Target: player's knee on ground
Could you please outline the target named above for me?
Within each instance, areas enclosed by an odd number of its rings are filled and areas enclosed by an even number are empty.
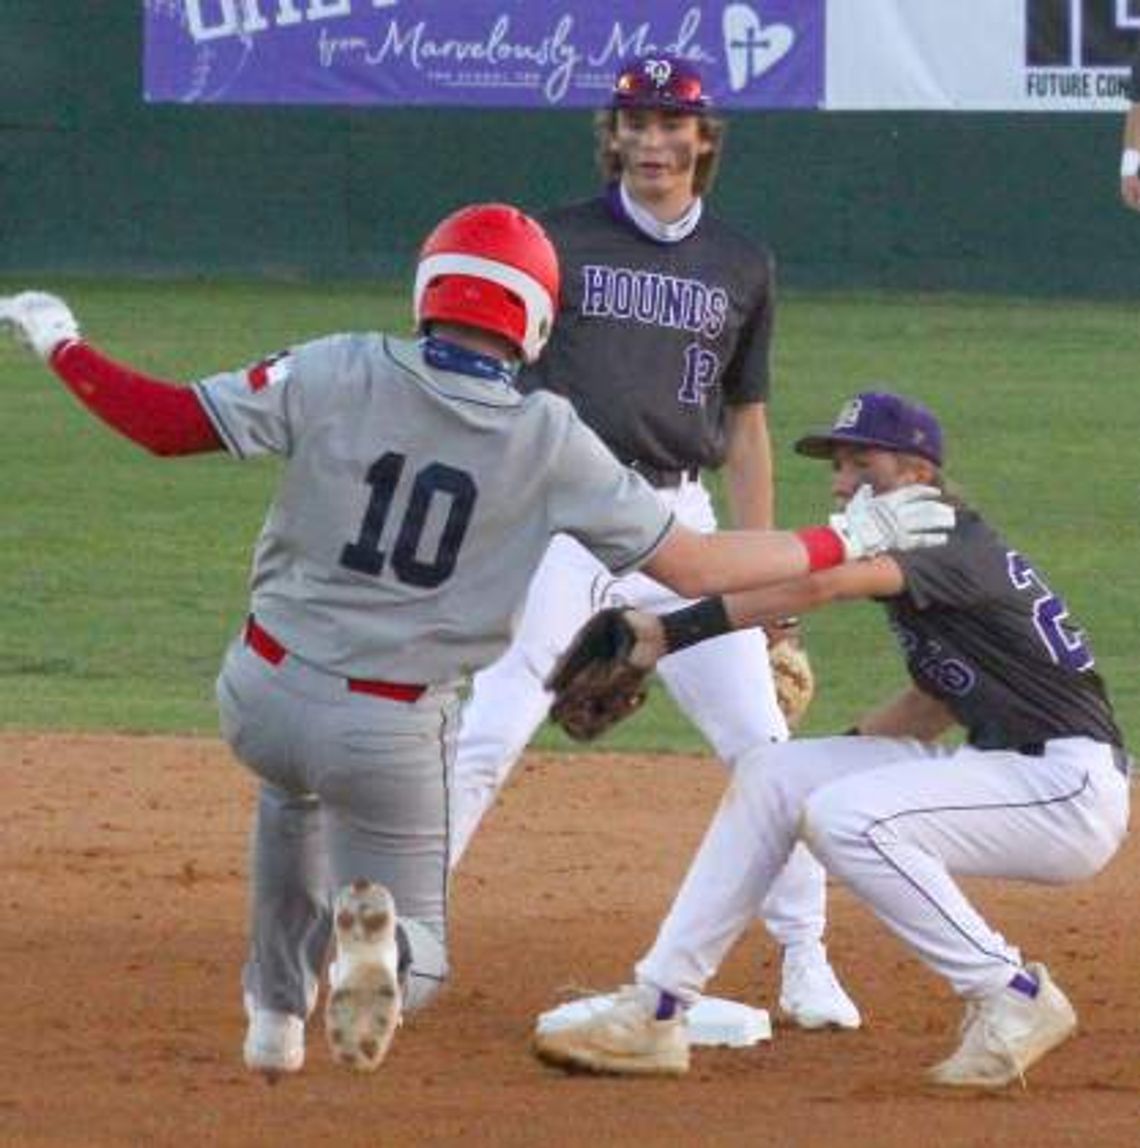
[[[412,918],[400,917],[398,929],[401,978],[404,995],[403,1007],[405,1011],[414,1011],[427,1005],[439,992],[448,978],[449,971],[446,946],[436,930]]]

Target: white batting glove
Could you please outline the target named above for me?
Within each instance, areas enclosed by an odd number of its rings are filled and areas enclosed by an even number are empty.
[[[78,323],[67,305],[55,295],[37,291],[26,291],[14,296],[0,297],[0,326],[9,328],[18,340],[46,361],[60,343],[80,337]]]
[[[942,493],[938,488],[924,485],[909,485],[881,495],[874,495],[869,484],[859,488],[842,513],[832,515],[828,524],[843,541],[847,561],[878,555],[890,550],[901,551],[941,545],[945,543],[957,520],[954,508],[940,500]]]

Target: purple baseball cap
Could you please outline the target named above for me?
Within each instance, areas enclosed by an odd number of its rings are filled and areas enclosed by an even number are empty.
[[[674,55],[660,54],[637,57],[623,63],[616,75],[611,92],[610,107],[614,109],[645,108],[680,111],[690,114],[701,114],[709,110],[710,102],[699,71],[690,63]]]
[[[794,448],[797,453],[814,458],[830,458],[837,444],[859,445],[921,456],[940,468],[943,456],[943,436],[939,422],[929,410],[919,404],[890,392],[862,392],[844,404],[830,429],[809,433],[795,442]]]

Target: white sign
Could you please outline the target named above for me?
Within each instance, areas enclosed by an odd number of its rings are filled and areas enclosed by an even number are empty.
[[[827,11],[825,63],[825,107],[834,110],[1066,111],[1123,110],[1127,105],[1129,65],[1140,38],[1140,0],[1068,0],[1060,4],[1037,0],[830,0]]]

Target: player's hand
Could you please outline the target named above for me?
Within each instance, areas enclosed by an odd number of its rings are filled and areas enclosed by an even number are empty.
[[[647,671],[653,669],[660,658],[668,652],[664,627],[659,616],[648,612],[632,609],[622,611],[622,619],[634,635],[635,641],[628,655],[629,662],[636,667]]]
[[[11,330],[17,339],[46,361],[60,344],[79,337],[78,323],[67,305],[55,295],[37,291],[26,291],[13,296],[0,297],[0,326]]]
[[[786,615],[781,617],[762,620],[760,624],[765,632],[769,649],[786,642],[797,643],[802,642],[802,630],[799,618],[794,616]]]
[[[1121,179],[1121,198],[1125,205],[1133,210],[1140,211],[1140,176],[1126,176]]]
[[[842,513],[831,516],[830,526],[842,539],[847,561],[874,556],[891,550],[902,551],[944,544],[956,521],[954,508],[941,500],[942,493],[936,486],[910,485],[876,496],[866,483],[858,489]]]

